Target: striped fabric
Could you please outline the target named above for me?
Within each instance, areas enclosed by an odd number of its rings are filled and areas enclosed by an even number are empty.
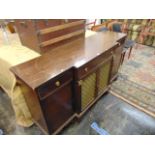
[[[148,36],[150,35],[145,36],[144,40],[145,41],[141,42],[140,41],[139,37],[141,32],[143,31],[145,27],[149,26],[152,28],[148,31],[153,32],[155,32],[155,23],[153,19],[153,23],[152,21],[150,25],[150,19],[117,19],[118,25],[119,23],[123,32],[127,33],[128,40],[129,39],[136,41],[137,43],[142,43],[142,44],[146,45],[153,46],[155,47],[155,36]],[[116,21],[116,19],[114,20],[113,18],[113,21]],[[110,18],[109,21],[112,21]],[[116,23],[117,22],[113,23],[116,24]]]

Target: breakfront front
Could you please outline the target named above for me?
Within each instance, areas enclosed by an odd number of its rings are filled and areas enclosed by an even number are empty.
[[[11,71],[15,74],[24,94],[26,101],[35,123],[47,134],[56,134],[60,132],[63,128],[75,118],[79,118],[107,91],[110,86],[111,82],[116,78],[118,70],[120,65],[122,49],[126,36],[125,34],[110,32],[99,32],[93,35],[86,38],[82,37],[78,38],[53,49],[39,57],[24,63],[11,68]]]

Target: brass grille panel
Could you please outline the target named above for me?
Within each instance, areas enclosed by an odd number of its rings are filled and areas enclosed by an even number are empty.
[[[98,94],[99,94],[104,91],[104,90],[106,87],[108,83],[109,76],[110,66],[110,62],[107,63],[102,65],[100,69],[99,70],[99,74],[98,89]]]
[[[96,73],[92,73],[92,74],[88,76],[88,77],[83,80],[81,89],[82,95],[81,101],[82,105],[81,105],[82,107],[82,111],[92,100],[93,102],[93,100],[95,96],[95,92],[96,78]]]

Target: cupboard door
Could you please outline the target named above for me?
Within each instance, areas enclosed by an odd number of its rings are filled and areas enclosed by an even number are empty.
[[[52,94],[42,101],[41,106],[42,106],[43,112],[45,116],[50,133],[50,134],[54,132],[62,125],[73,115],[72,98],[72,88],[71,83],[59,89],[54,93]]]
[[[91,73],[91,74],[87,76],[87,77],[82,80],[81,91],[81,109],[84,110],[95,98],[96,81],[96,73]]]
[[[110,75],[111,63],[112,59],[111,59],[106,62],[99,68],[98,73],[98,83],[97,81],[98,87],[97,85],[98,89],[98,94],[99,96],[102,92],[103,94],[103,91],[107,88],[109,81]]]
[[[120,66],[121,56],[123,48],[123,45],[122,45],[118,47],[114,50],[113,55],[113,64],[112,68],[111,79],[113,79],[116,75],[118,72]]]

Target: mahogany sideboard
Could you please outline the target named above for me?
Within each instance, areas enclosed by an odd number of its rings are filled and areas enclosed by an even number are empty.
[[[28,106],[35,123],[47,134],[56,134],[60,132],[63,128],[65,126],[75,118],[79,118],[107,91],[111,83],[116,76],[120,65],[121,58],[121,54],[126,37],[126,35],[122,33],[117,33],[108,31],[106,32],[99,32],[94,35],[90,36],[86,38],[82,37],[77,39],[58,47],[39,57],[19,65],[13,67],[11,70],[16,76],[20,84]]]
[[[48,51],[52,48],[59,46],[65,43],[75,39],[79,37],[84,36],[85,32],[85,20],[81,19],[18,19],[14,21],[17,29],[18,34],[22,44],[42,54],[43,54]]]

